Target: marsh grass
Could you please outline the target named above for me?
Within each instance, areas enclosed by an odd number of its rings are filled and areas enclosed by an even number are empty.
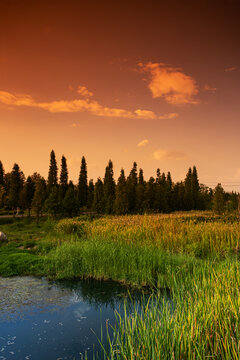
[[[171,215],[153,215],[112,217],[108,216],[96,219],[81,218],[67,219],[56,222],[49,220],[40,222],[39,228],[34,222],[23,220],[8,224],[2,224],[0,229],[8,235],[9,243],[0,245],[0,274],[5,276],[26,274],[39,275],[62,279],[93,277],[97,279],[110,279],[118,280],[138,286],[146,285],[159,289],[168,289],[171,296],[170,301],[161,295],[153,295],[150,302],[130,311],[126,308],[123,317],[116,313],[117,326],[109,336],[107,345],[102,344],[102,357],[106,359],[190,359],[240,359],[240,330],[239,319],[240,297],[239,254],[240,226],[234,217],[219,217],[209,213],[182,213]]]

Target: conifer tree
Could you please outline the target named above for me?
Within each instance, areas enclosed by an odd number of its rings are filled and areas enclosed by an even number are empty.
[[[97,213],[104,213],[104,186],[102,181],[99,177],[96,183],[95,182],[94,191],[93,208]]]
[[[34,195],[35,189],[35,185],[31,177],[29,175],[24,185],[20,194],[20,198],[21,208],[25,210],[26,209],[28,209],[28,215],[30,218],[31,212],[31,207]]]
[[[83,156],[82,158],[80,171],[78,185],[78,199],[79,207],[81,208],[85,206],[87,206],[88,186],[87,177],[87,167],[85,157]]]
[[[184,206],[185,210],[192,210],[193,208],[193,204],[192,187],[192,170],[190,167],[189,169],[184,182],[185,186],[184,202]]]
[[[94,185],[93,180],[92,178],[89,182],[88,189],[87,204],[88,209],[92,209],[93,205],[94,193]]]
[[[20,206],[20,193],[22,189],[24,182],[24,177],[23,173],[20,169],[18,165],[18,164],[15,163],[14,165],[11,173],[10,184],[8,199],[9,204],[10,206],[13,210],[13,214],[15,217],[15,213],[16,209]]]
[[[77,205],[76,194],[72,180],[71,182],[70,180],[69,185],[62,203],[64,211],[70,217],[71,217],[75,214],[76,214],[78,207]]]
[[[143,171],[140,167],[139,172],[138,181],[136,191],[136,211],[139,213],[143,213],[145,205],[145,183],[143,173]]]
[[[193,166],[192,175],[192,182],[191,186],[193,206],[193,209],[199,209],[199,195],[200,189],[198,177],[196,166]]]
[[[0,185],[4,186],[4,170],[2,162],[0,160]]]
[[[135,162],[133,163],[133,167],[131,170],[129,175],[127,179],[127,190],[129,205],[129,211],[130,213],[134,213],[137,209],[137,185],[138,181],[137,172],[137,163]]]
[[[111,160],[110,159],[107,167],[106,167],[104,179],[104,205],[105,213],[109,214],[113,213],[113,210],[115,198],[115,183],[113,175],[113,164]]]
[[[173,194],[172,195],[173,188],[173,184],[171,174],[168,170],[166,183],[167,193],[167,199],[168,207],[168,211],[172,211],[173,209],[173,202],[172,198]]]
[[[59,191],[59,187],[58,186],[54,186],[51,190],[51,191],[48,197],[45,202],[45,208],[49,214],[55,218],[59,213],[61,209],[61,203]]]
[[[221,214],[224,212],[225,204],[224,194],[224,190],[221,185],[222,184],[218,183],[214,190],[213,197],[213,211],[217,213],[217,214]]]
[[[48,177],[48,182],[47,186],[48,194],[50,193],[53,187],[57,186],[58,182],[58,170],[55,153],[53,149],[50,154],[50,163]]]
[[[60,197],[62,200],[65,196],[68,186],[68,175],[67,162],[65,156],[63,155],[61,159],[61,164],[60,181]]]
[[[128,205],[127,188],[125,175],[123,169],[121,169],[121,171],[116,188],[116,197],[114,205],[114,212],[118,215],[123,215],[128,213]]]
[[[150,177],[150,178],[146,185],[145,194],[145,210],[148,211],[153,211],[156,203],[155,198],[156,192],[155,185],[155,179],[152,177]]]
[[[42,177],[38,179],[35,186],[35,191],[32,203],[32,207],[34,210],[36,214],[37,219],[37,223],[39,223],[39,217],[43,210],[45,201],[46,199],[46,183],[44,179]]]
[[[166,177],[164,172],[163,172],[160,179],[160,195],[161,193],[160,200],[160,211],[164,212],[165,213],[169,211],[168,196],[168,187]]]

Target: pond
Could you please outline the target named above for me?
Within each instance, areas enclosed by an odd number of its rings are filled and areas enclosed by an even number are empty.
[[[118,283],[111,281],[65,281],[51,282],[44,278],[24,277],[15,277],[13,278],[0,278],[0,360],[10,359],[19,360],[31,359],[36,360],[46,360],[81,359],[86,352],[90,360],[93,355],[93,345],[94,351],[102,352],[98,339],[102,338],[106,344],[106,322],[112,325],[116,324],[115,309],[122,314],[124,300],[130,304],[128,293],[129,289]],[[130,292],[134,299],[131,303],[139,301],[141,295],[138,291]]]

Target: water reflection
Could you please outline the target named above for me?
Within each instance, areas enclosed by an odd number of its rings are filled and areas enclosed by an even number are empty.
[[[96,350],[101,351],[97,338],[101,338],[101,328],[105,329],[106,320],[114,326],[115,321],[114,308],[121,312],[123,301],[129,301],[128,294],[130,289],[118,283],[111,281],[96,281],[92,280],[80,281],[66,281],[50,282],[43,278],[25,277],[17,277],[13,278],[0,278],[0,360],[11,359],[19,360],[24,359],[52,359],[81,359],[81,355],[88,351],[88,358],[92,357],[93,343]],[[136,302],[140,298],[141,292],[131,290],[131,295]],[[107,339],[105,334],[103,339]]]

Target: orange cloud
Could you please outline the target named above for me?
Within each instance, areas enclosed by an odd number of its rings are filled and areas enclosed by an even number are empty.
[[[149,142],[149,140],[147,139],[145,139],[141,141],[137,144],[138,147],[142,147],[147,145]]]
[[[153,157],[157,160],[181,160],[185,158],[186,158],[186,154],[180,151],[174,150],[161,149],[157,149],[153,154]]]
[[[143,110],[139,109],[132,111],[127,110],[118,108],[106,107],[100,104],[96,101],[88,98],[81,99],[67,100],[62,100],[47,102],[38,102],[33,99],[30,95],[23,94],[13,94],[4,91],[0,91],[0,102],[1,102],[7,105],[16,106],[22,106],[33,107],[43,109],[53,113],[60,113],[64,112],[68,113],[75,112],[82,112],[86,111],[97,116],[114,117],[124,118],[147,119],[161,119],[172,118],[174,114],[168,114],[157,116],[153,111],[149,110]],[[174,117],[177,115],[175,113]]]
[[[232,67],[225,68],[224,71],[227,72],[231,72],[237,70],[237,67],[236,66],[232,66]]]
[[[85,86],[78,86],[77,93],[84,97],[91,97],[93,96],[93,92],[89,91]]]
[[[207,91],[214,93],[216,92],[217,88],[213,87],[210,86],[206,84],[204,87],[204,90]]]
[[[152,63],[150,62],[146,64],[140,63],[138,64],[141,71],[149,74],[149,80],[148,87],[152,94],[152,98],[162,98],[168,103],[176,105],[193,104],[198,104],[199,100],[195,97],[198,93],[198,87],[195,80],[178,69],[166,66],[165,64],[159,63]]]

